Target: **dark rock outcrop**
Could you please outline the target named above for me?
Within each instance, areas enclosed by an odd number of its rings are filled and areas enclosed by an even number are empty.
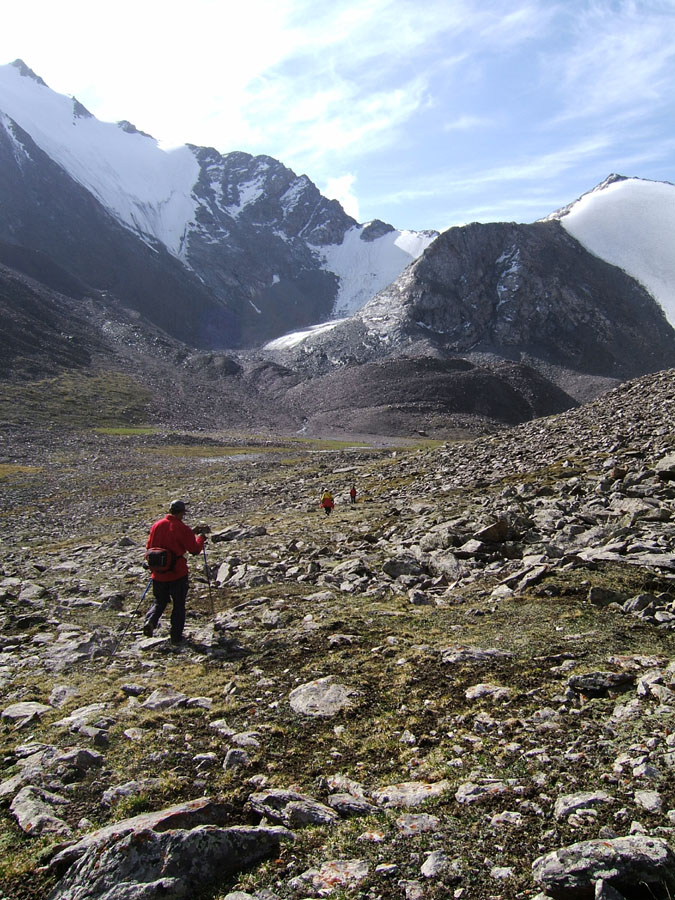
[[[370,301],[356,316],[307,338],[288,350],[274,351],[274,357],[299,370],[322,374],[345,364],[358,364],[406,356],[462,357],[480,363],[508,360],[529,364],[573,396],[586,398],[620,381],[675,364],[675,333],[657,302],[638,283],[621,270],[588,253],[556,220],[528,225],[501,223],[453,228],[443,233],[396,281]]]

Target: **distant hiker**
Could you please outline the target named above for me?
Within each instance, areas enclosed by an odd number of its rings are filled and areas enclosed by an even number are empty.
[[[170,634],[171,643],[177,646],[182,640],[185,621],[185,603],[189,587],[188,568],[184,553],[189,552],[194,555],[200,554],[207,538],[202,534],[196,536],[193,530],[182,521],[187,508],[183,500],[174,500],[170,505],[169,513],[152,525],[146,545],[146,554],[152,573],[152,578],[154,601],[146,616],[143,632],[148,637],[152,635],[169,601],[173,600]],[[167,551],[162,565],[153,569],[153,563],[150,559],[150,549],[159,548]]]
[[[349,490],[350,502],[351,504],[355,504],[356,500],[357,492],[355,487],[356,486],[352,484],[350,491]]]
[[[329,491],[325,490],[321,497],[321,505],[324,510],[326,515],[330,515],[330,514],[334,507],[334,499],[332,493]]]

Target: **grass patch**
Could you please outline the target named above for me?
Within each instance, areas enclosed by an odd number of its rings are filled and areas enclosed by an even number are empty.
[[[77,426],[90,426],[93,420],[100,426],[108,425],[117,427],[122,423],[139,423],[147,420],[147,413],[152,397],[151,392],[130,376],[117,372],[104,372],[92,375],[67,372],[55,377],[29,383],[15,384],[3,384],[0,393],[0,420],[11,423],[37,422]]]
[[[110,426],[108,427],[101,427],[94,429],[96,433],[117,436],[126,436],[149,435],[157,432],[156,426],[137,426],[133,427],[127,426]]]
[[[8,478],[15,475],[24,474],[38,474],[42,471],[42,467],[20,465],[4,463],[0,463],[0,479],[4,478]]]

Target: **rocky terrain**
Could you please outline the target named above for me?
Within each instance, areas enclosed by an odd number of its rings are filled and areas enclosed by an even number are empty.
[[[393,283],[381,291],[354,316],[287,347],[271,344],[270,356],[293,369],[314,374],[339,373],[345,366],[405,357],[463,358],[477,364],[512,361],[534,367],[541,375],[577,399],[588,400],[607,389],[608,380],[619,381],[675,364],[675,334],[661,307],[640,284],[618,268],[589,253],[554,220],[526,225],[511,223],[474,224],[445,230]]]
[[[2,486],[0,785],[0,896],[7,900],[179,897],[243,900],[299,900],[306,897],[495,898],[669,898],[675,894],[675,654],[675,370],[626,383],[591,404],[470,441],[389,447],[168,428],[131,418],[128,395],[90,404],[86,419],[74,415],[69,394],[52,394],[48,420],[28,422],[25,403],[3,402],[0,459]],[[141,634],[148,578],[142,551],[149,526],[178,495],[190,501],[189,522],[212,528],[204,558],[193,558],[186,643],[172,651],[165,622],[151,639]],[[336,493],[336,511],[326,517],[317,505],[324,486]]]
[[[6,347],[0,358],[0,416],[11,415],[27,422],[63,420],[65,406],[70,424],[86,422],[92,406],[96,406],[98,424],[120,422],[120,404],[124,396],[124,422],[161,424],[180,421],[183,428],[227,428],[313,435],[350,434],[450,437],[468,433],[475,434],[571,408],[577,401],[528,366],[511,362],[477,365],[463,359],[403,358],[352,366],[318,377],[297,372],[259,355],[200,351],[176,340],[110,296],[67,296],[0,261],[0,316]],[[37,269],[45,276],[46,260],[38,254],[22,254],[23,269]],[[67,281],[68,274],[54,264],[48,272],[55,287]],[[0,259],[16,260],[13,248],[0,244]]]

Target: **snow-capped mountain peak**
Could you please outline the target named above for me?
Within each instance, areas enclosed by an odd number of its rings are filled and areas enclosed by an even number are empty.
[[[25,64],[0,66],[0,109],[29,134],[36,144],[74,179],[85,187],[123,224],[142,235],[158,240],[177,256],[181,251],[186,225],[194,216],[196,203],[192,195],[192,187],[199,174],[199,166],[191,150],[185,146],[168,152],[160,149],[155,140],[140,133],[121,129],[117,124],[100,122],[77,99],[53,92]]]
[[[46,208],[27,207],[40,181],[46,177],[44,155],[99,203],[104,216],[109,215],[153,251],[167,250],[210,295],[227,309],[225,319],[232,318],[232,345],[245,344],[356,311],[414,260],[435,237],[435,233],[398,231],[379,221],[359,226],[335,200],[325,199],[306,175],[299,176],[271,157],[234,151],[226,154],[189,144],[168,151],[130,122],[102,123],[77,99],[54,92],[20,60],[12,65],[0,66],[0,146],[5,138],[6,166],[14,170],[11,202],[30,225],[21,231],[22,239],[71,268],[73,251],[82,256],[82,245],[67,250],[62,240],[52,241],[35,222],[65,215],[62,204],[48,214]],[[106,288],[118,281],[113,260],[106,261],[110,274],[104,277],[95,268],[95,255],[101,253],[99,241],[83,266],[78,277]],[[16,241],[17,225],[7,221],[0,229],[0,240]],[[150,288],[146,283],[127,288],[133,303]],[[88,213],[79,206],[80,226]]]
[[[675,325],[675,184],[612,175],[594,189],[550,217],[559,219],[566,230],[593,254],[621,268],[643,285],[661,305],[670,323]]]

